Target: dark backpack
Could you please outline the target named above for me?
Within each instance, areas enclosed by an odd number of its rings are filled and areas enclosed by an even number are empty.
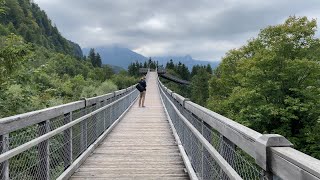
[[[139,82],[136,86],[137,89],[141,92],[145,91],[144,90],[144,88]]]

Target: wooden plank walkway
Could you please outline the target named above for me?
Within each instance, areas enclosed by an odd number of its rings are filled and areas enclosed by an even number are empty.
[[[146,95],[145,108],[138,108],[138,100],[135,104],[116,127],[107,137],[101,145],[95,150],[72,176],[70,179],[74,180],[93,179],[169,179],[189,179],[188,174],[184,170],[185,166],[177,146],[161,102],[159,90],[157,86],[157,74],[154,72],[150,72],[149,80],[147,84],[147,91]]]

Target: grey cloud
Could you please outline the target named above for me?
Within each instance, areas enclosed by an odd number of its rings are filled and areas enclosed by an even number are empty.
[[[201,58],[211,60],[219,60],[223,54],[231,48],[235,48],[240,46],[246,42],[249,38],[256,36],[259,30],[269,25],[274,25],[280,23],[290,15],[302,15],[307,14],[310,16],[310,12],[317,12],[320,7],[320,2],[316,0],[303,1],[297,0],[271,0],[267,1],[261,0],[201,0],[197,1],[191,0],[173,0],[169,1],[157,0],[137,0],[133,1],[127,0],[94,0],[90,1],[78,0],[70,0],[66,1],[60,0],[35,0],[47,13],[60,30],[63,35],[85,47],[90,47],[115,44],[121,45],[138,51],[146,56],[161,55],[180,55],[189,54],[196,58]],[[317,18],[320,14],[312,14],[311,17]]]

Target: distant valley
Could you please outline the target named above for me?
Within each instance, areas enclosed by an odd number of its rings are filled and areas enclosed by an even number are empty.
[[[137,61],[139,62],[143,62],[149,59],[149,57],[146,57],[131,50],[130,49],[117,46],[106,46],[102,47],[98,47],[94,50],[99,53],[102,59],[102,63],[105,64],[122,67],[122,68],[127,69],[130,63],[133,62]],[[166,65],[166,63],[172,59],[174,63],[178,63],[179,61],[183,63],[191,70],[193,65],[205,65],[210,64],[212,68],[214,68],[218,66],[219,62],[217,61],[207,61],[197,60],[193,59],[190,55],[185,55],[187,56],[160,56],[152,57],[151,56],[152,60],[158,61],[159,65]],[[90,49],[88,48],[83,48],[83,53],[84,55],[88,55]]]

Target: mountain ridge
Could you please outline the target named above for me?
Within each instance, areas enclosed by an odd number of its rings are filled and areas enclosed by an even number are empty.
[[[116,46],[101,46],[99,47],[95,47],[95,52],[100,54],[102,61],[103,64],[108,64],[121,67],[125,69],[127,69],[130,63],[133,62],[137,61],[139,62],[143,62],[147,60],[147,58],[142,55],[135,52],[127,48]],[[89,52],[91,48],[83,48],[82,50],[84,55],[88,55]]]
[[[95,52],[100,54],[102,61],[103,64],[107,64],[121,67],[125,69],[127,69],[130,64],[131,63],[137,61],[142,63],[149,59],[143,55],[142,55],[127,48],[122,47],[115,45],[111,46],[103,46],[95,47]],[[205,65],[210,64],[212,68],[213,68],[217,67],[220,62],[216,61],[200,60],[193,59],[191,55],[186,55],[184,56],[157,56],[151,57],[152,60],[157,61],[159,65],[164,65],[164,67],[171,58],[176,65],[179,61],[187,66],[190,71],[194,65]],[[88,55],[90,48],[82,48],[83,53],[84,55]]]

